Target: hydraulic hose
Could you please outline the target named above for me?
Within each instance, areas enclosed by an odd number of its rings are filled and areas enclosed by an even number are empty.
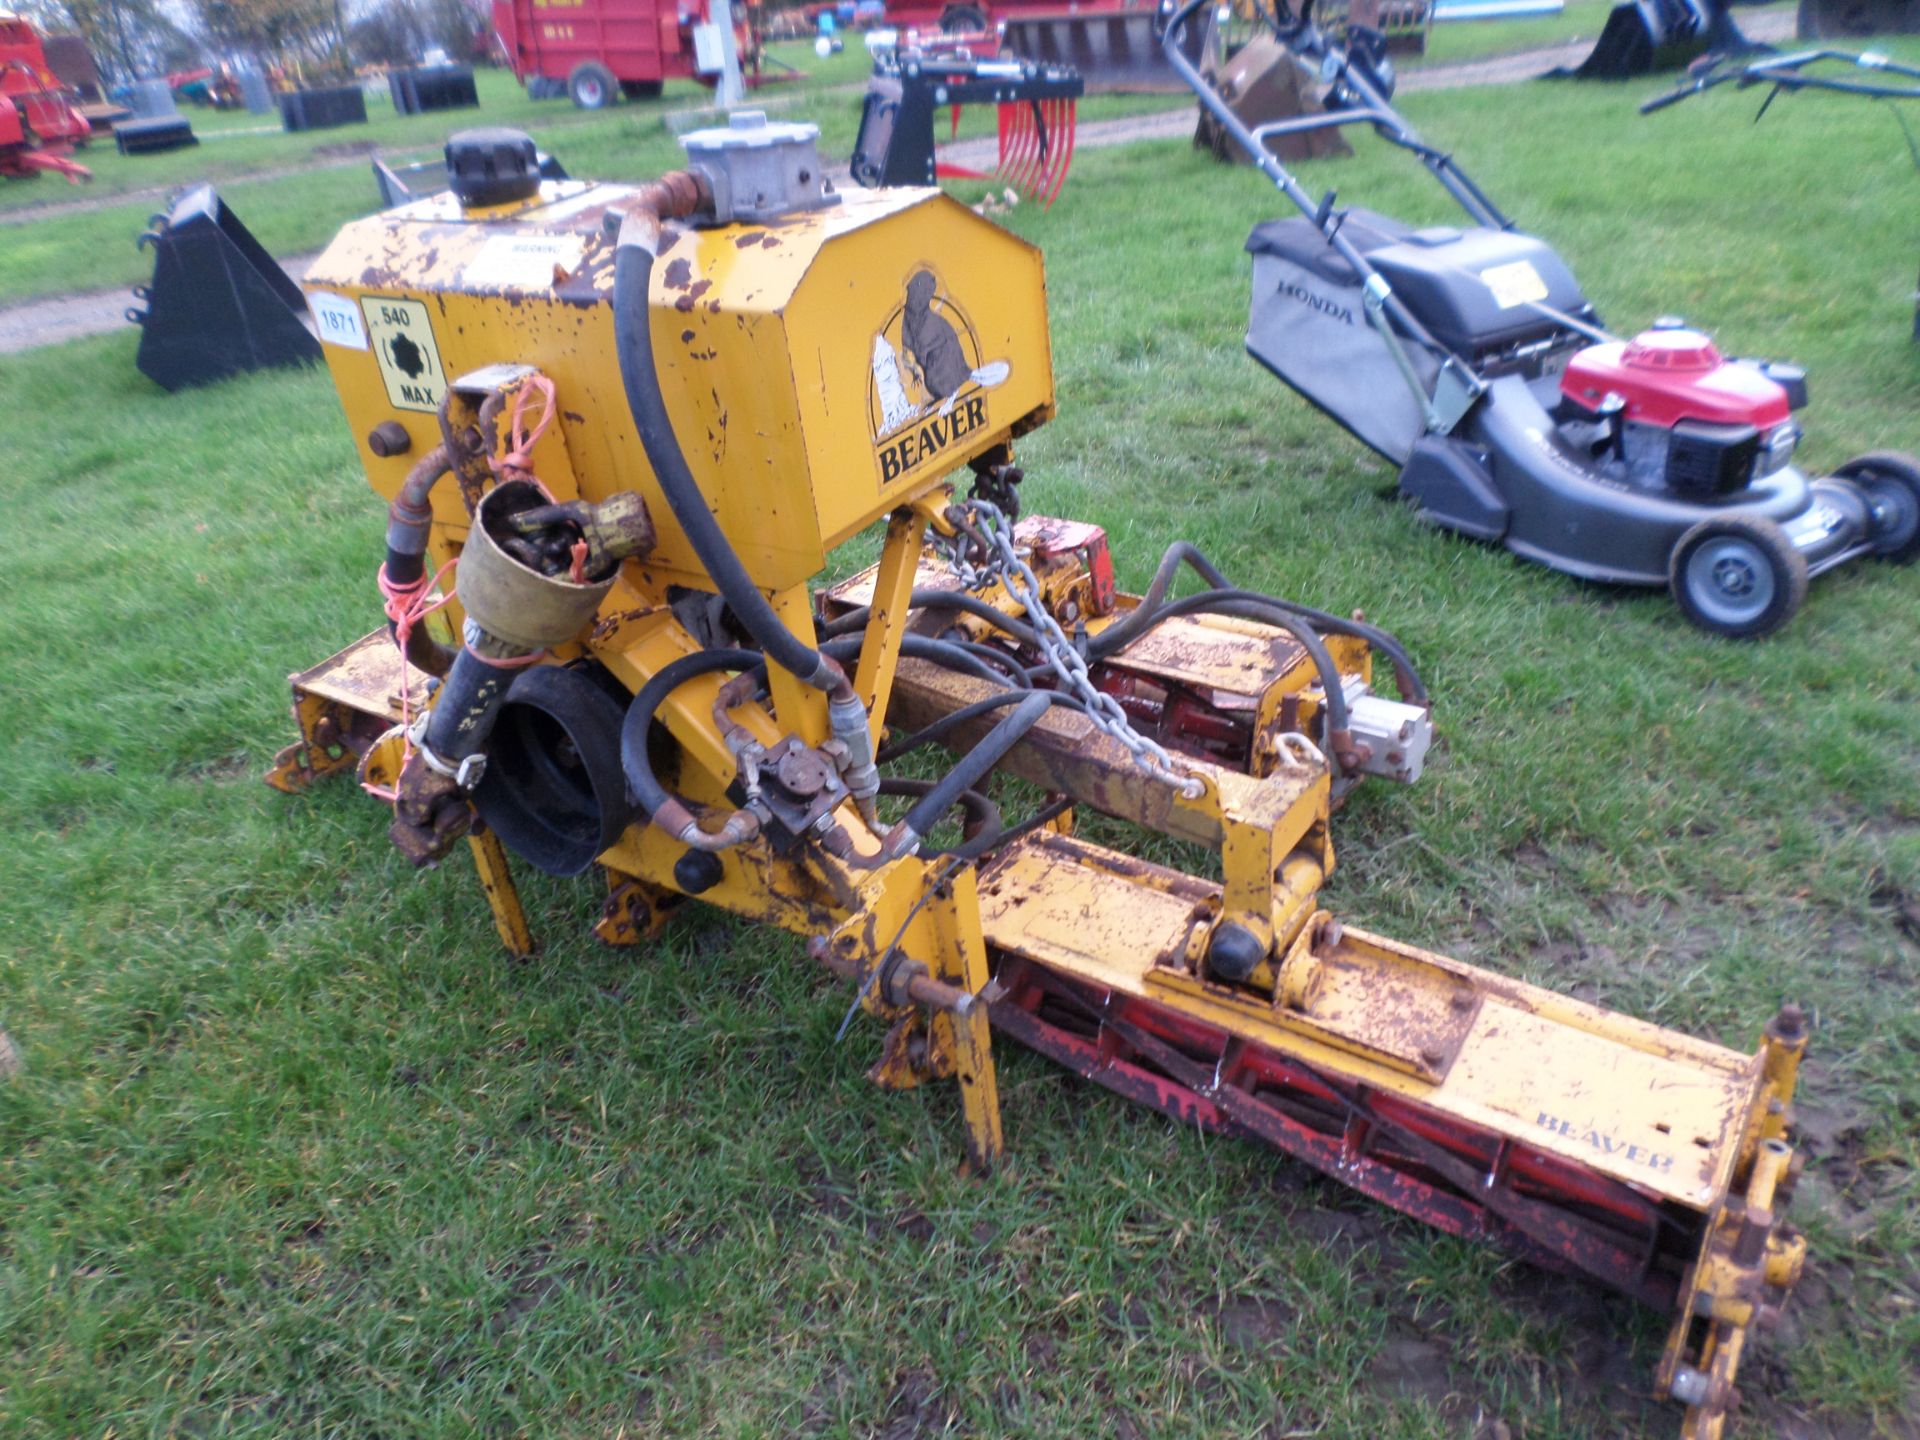
[[[998,807],[988,796],[978,790],[964,790],[956,799],[966,813],[962,845],[989,848],[1004,832],[1004,822]],[[882,782],[881,793],[888,796],[922,798],[929,793],[937,782],[932,780],[897,777],[889,777]],[[923,846],[923,853],[931,855],[953,854],[955,850]]]
[[[412,466],[390,504],[386,540],[385,575],[393,586],[403,588],[420,580],[425,572],[424,559],[432,517],[430,495],[433,488],[452,468],[451,454],[444,442],[430,450]]]
[[[871,806],[879,782],[867,712],[841,665],[793,635],[754,582],[712,512],[686,460],[666,406],[653,353],[650,308],[650,282],[663,218],[688,216],[711,206],[712,196],[704,177],[678,170],[642,187],[621,220],[616,247],[613,305],[616,352],[622,386],[632,420],[665,500],[712,583],[769,662],[780,666],[809,687],[828,693],[828,727],[848,751],[847,785],[864,812]]]
[[[885,848],[891,858],[912,849],[964,792],[972,789],[1042,717],[1054,701],[1045,691],[1025,696],[1014,710],[1004,717],[911,807],[889,836]]]
[[[1021,643],[1039,650],[1039,637],[1032,627],[1002,612],[978,597],[962,591],[923,589],[911,592],[908,605],[909,610],[923,609],[936,610],[943,609],[958,610],[986,621]],[[830,636],[847,634],[865,627],[872,607],[864,606],[838,617],[823,627],[823,634]]]
[[[1022,670],[1017,680],[1011,677],[1011,671],[1019,667],[1019,661],[984,647],[976,647],[916,634],[906,634],[901,637],[903,656],[929,660],[994,684],[1028,688],[1030,684]],[[828,640],[822,647],[824,654],[837,661],[849,661],[858,656],[863,636],[851,635]]]
[[[674,172],[641,189],[638,203],[625,213],[618,236],[612,301],[619,372],[627,405],[648,460],[669,507],[705,571],[744,628],[772,661],[806,684],[842,699],[852,694],[842,667],[792,634],[754,582],[714,516],[686,460],[665,403],[653,354],[649,292],[662,218],[691,215],[711,201],[703,180],[686,172]]]
[[[882,749],[878,757],[883,763],[891,761],[943,738],[954,730],[980,716],[1016,703],[1029,693],[1047,696],[1053,704],[1076,710],[1084,710],[1084,705],[1078,698],[1066,692],[1057,690],[1025,692],[1011,688],[948,712],[919,730],[901,738]]]
[[[621,730],[622,765],[632,798],[653,821],[692,849],[721,850],[751,838],[758,830],[758,822],[745,811],[734,811],[719,832],[704,832],[687,803],[667,790],[655,776],[647,749],[651,724],[659,708],[677,687],[699,676],[725,670],[744,671],[762,664],[764,657],[757,651],[742,649],[711,649],[681,658],[661,668],[642,686],[628,709]]]
[[[1345,748],[1350,729],[1348,708],[1338,669],[1320,636],[1303,617],[1261,593],[1228,588],[1205,591],[1159,606],[1143,630],[1160,621],[1195,612],[1223,614],[1254,619],[1289,632],[1306,651],[1320,681],[1325,698],[1329,747],[1337,752]],[[1112,630],[1097,636],[1091,647],[1093,659],[1105,658],[1114,649],[1105,644]]]
[[[1188,565],[1211,586],[1222,591],[1239,589],[1195,545],[1183,540],[1168,546],[1140,603],[1125,618],[1100,633],[1089,644],[1095,657],[1107,658],[1134,641],[1165,617],[1158,612],[1182,562]],[[1243,591],[1278,609],[1299,616],[1317,630],[1361,639],[1388,656],[1394,666],[1396,683],[1404,700],[1421,706],[1430,702],[1426,688],[1404,646],[1389,632],[1368,623],[1325,612],[1284,598]]]
[[[432,517],[430,498],[433,487],[452,470],[451,452],[444,443],[427,452],[412,466],[389,506],[385,558],[381,572],[382,593],[398,599],[426,582],[425,558]],[[423,626],[413,625],[407,632],[406,655],[409,662],[431,675],[446,677],[455,663],[455,653],[433,639]],[[390,611],[387,623],[389,635],[398,639],[399,624]]]

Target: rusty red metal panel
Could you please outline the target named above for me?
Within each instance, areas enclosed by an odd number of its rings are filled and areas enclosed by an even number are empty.
[[[1087,1079],[1187,1124],[1264,1143],[1393,1208],[1456,1236],[1496,1243],[1535,1264],[1587,1275],[1659,1309],[1671,1309],[1682,1270],[1698,1247],[1698,1216],[1670,1214],[1624,1185],[1393,1098],[1346,1086],[1150,1001],[1084,986],[1017,957],[1003,957],[998,976],[1007,994],[992,1007],[992,1026]]]

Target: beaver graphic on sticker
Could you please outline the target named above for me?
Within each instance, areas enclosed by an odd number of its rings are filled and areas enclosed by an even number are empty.
[[[935,271],[922,265],[908,275],[903,303],[891,313],[874,338],[871,357],[870,415],[876,440],[887,440],[926,417],[947,418],[963,397],[999,386],[1009,377],[1011,367],[1007,360],[982,361],[977,335],[964,312],[950,295],[943,294]]]
[[[952,398],[971,377],[973,368],[965,355],[954,327],[930,308],[936,289],[935,277],[929,271],[919,270],[908,281],[902,324],[902,335],[908,353],[919,372],[924,386],[932,396],[943,400]]]

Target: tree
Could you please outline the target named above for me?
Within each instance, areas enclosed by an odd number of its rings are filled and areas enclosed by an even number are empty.
[[[104,80],[111,84],[191,66],[199,57],[199,44],[162,7],[161,0],[24,0],[20,10],[44,33],[79,33],[86,41]]]
[[[455,61],[485,60],[487,20],[469,0],[386,0],[370,7],[349,29],[354,56],[360,61],[396,65],[417,63],[428,48],[443,48]]]
[[[224,52],[253,54],[283,64],[348,70],[344,27],[335,0],[194,0],[194,9],[207,39]]]

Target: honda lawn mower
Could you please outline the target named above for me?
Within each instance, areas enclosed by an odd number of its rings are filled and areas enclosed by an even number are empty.
[[[1792,465],[1807,393],[1804,372],[1789,364],[1723,357],[1708,337],[1670,318],[1626,341],[1609,334],[1562,259],[1541,240],[1522,233],[1451,157],[1425,144],[1388,102],[1393,80],[1382,49],[1357,31],[1349,48],[1332,46],[1305,10],[1276,16],[1281,42],[1318,68],[1328,87],[1324,111],[1248,128],[1181,53],[1176,39],[1204,4],[1189,0],[1167,26],[1167,54],[1214,118],[1303,215],[1259,224],[1248,238],[1255,283],[1246,347],[1261,363],[1400,469],[1399,490],[1429,522],[1589,581],[1669,588],[1687,619],[1716,635],[1753,638],[1779,629],[1803,603],[1809,578],[1866,555],[1907,563],[1920,553],[1920,460],[1897,454],[1864,455],[1815,480]],[[1467,213],[1466,226],[1421,228],[1309,195],[1269,148],[1279,138],[1358,123],[1414,155]]]

